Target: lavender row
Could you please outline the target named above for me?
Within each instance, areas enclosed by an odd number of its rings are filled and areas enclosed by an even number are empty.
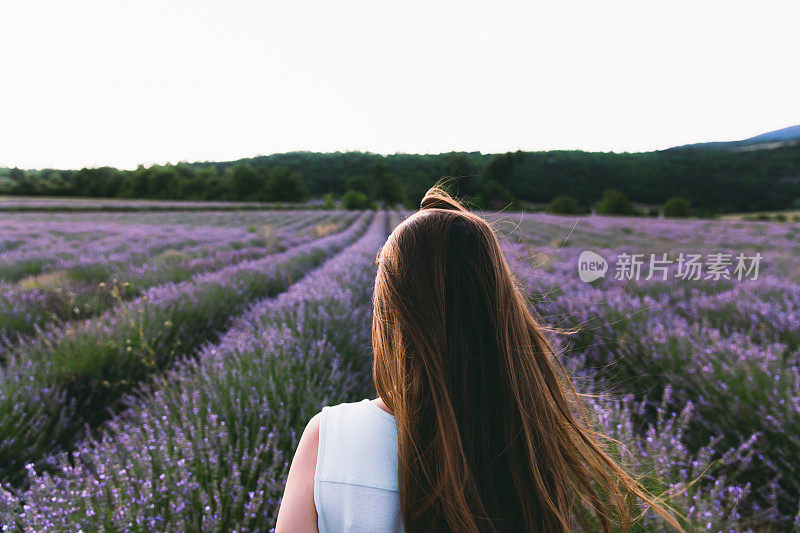
[[[634,245],[658,242],[667,244],[686,243],[696,243],[704,246],[731,245],[772,249],[779,247],[800,248],[798,237],[799,224],[780,224],[723,220],[687,220],[594,216],[576,216],[570,217],[542,214],[510,214],[499,217],[494,215],[490,218],[502,218],[505,222],[500,226],[507,230],[515,226],[528,237],[528,241],[537,244],[544,244],[555,238],[561,237],[560,243],[565,239],[574,225],[575,229],[568,242],[596,247],[616,247],[621,244]]]
[[[55,475],[41,474],[29,468],[31,490],[20,496],[7,493],[5,500],[6,519],[29,528],[93,527],[105,523],[117,528],[264,530],[272,526],[299,427],[324,404],[359,399],[368,389],[369,296],[374,272],[371,259],[380,241],[377,222],[361,241],[276,299],[255,304],[216,345],[207,346],[196,359],[172,373],[143,396],[129,400],[131,410],[115,420],[103,438],[87,442],[69,459],[64,456],[50,458]],[[680,443],[692,413],[691,404],[678,413],[666,411],[672,394],[667,388],[655,421],[642,436],[633,423],[647,408],[630,397],[619,400],[590,400],[589,407],[599,431],[628,445],[612,451],[655,493],[664,493],[689,529],[734,530],[741,519],[736,506],[748,495],[749,487],[732,484],[723,474],[716,474],[716,483],[707,488],[691,483],[711,466],[712,445],[692,454]],[[752,454],[750,441],[725,452],[721,466],[745,463]],[[663,531],[664,523],[647,513],[639,529],[647,531]]]
[[[118,212],[108,211],[86,212],[27,212],[8,214],[0,214],[0,221],[19,221],[30,224],[48,223],[53,224],[59,223],[66,227],[73,224],[93,224],[97,226],[105,226],[117,224],[137,224],[157,226],[169,225],[210,226],[219,226],[235,228],[244,228],[307,217],[310,212],[337,216],[351,212],[343,210],[289,209],[277,211],[254,211],[208,210],[141,212]]]
[[[687,517],[699,527],[710,530],[746,530],[767,527],[800,528],[800,375],[800,266],[795,259],[800,253],[800,226],[726,221],[683,221],[603,217],[567,217],[539,215],[492,215],[493,224],[506,236],[506,248],[520,282],[527,287],[532,306],[548,326],[577,331],[564,339],[565,362],[593,393],[628,391],[637,408],[626,407],[633,422],[624,443],[657,438],[660,409],[682,414],[680,432],[667,440],[678,447],[675,460],[667,457],[658,460],[674,472],[702,472],[684,468],[688,460],[715,465],[684,496]],[[596,252],[613,264],[621,253],[663,253],[764,252],[758,280],[683,281],[677,278],[673,264],[665,281],[616,280],[612,269],[604,279],[588,284],[578,279],[578,256],[585,248]],[[710,497],[705,508],[696,502],[696,490]],[[619,425],[611,424],[606,434],[618,435]],[[668,390],[665,406],[659,391]],[[644,448],[640,454],[653,455]]]
[[[56,222],[33,222],[20,217],[6,217],[0,235],[0,278],[7,282],[55,270],[67,270],[79,273],[85,270],[90,277],[93,269],[101,268],[108,273],[114,267],[141,262],[166,250],[188,248],[199,245],[214,246],[223,243],[240,243],[244,246],[263,243],[263,237],[243,227],[223,227],[205,224],[199,225],[176,224],[158,225],[139,223],[128,224],[113,222],[102,224],[93,221],[81,222],[69,218]],[[299,213],[283,218],[273,214],[263,217],[263,224],[301,224],[309,219],[309,213]]]
[[[787,247],[766,255],[758,280],[679,280],[671,268],[666,280],[617,280],[611,274],[590,284],[580,281],[577,272],[579,248],[537,247],[534,257],[525,242],[511,244],[509,256],[522,259],[515,267],[543,321],[559,327],[578,330],[570,337],[569,352],[570,364],[580,375],[591,376],[599,390],[628,391],[647,406],[636,419],[640,435],[653,425],[661,400],[657,391],[671,388],[667,409],[677,412],[691,405],[680,440],[690,454],[701,454],[710,438],[715,442],[710,458],[725,458],[730,449],[748,443],[749,456],[726,462],[725,472],[708,474],[697,486],[707,488],[731,482],[731,492],[747,487],[738,504],[738,529],[758,528],[770,523],[786,530],[797,516],[800,497],[800,347],[800,287],[788,263],[779,260]],[[679,245],[678,238],[697,239],[691,235],[669,233],[675,225],[656,222],[649,246]],[[745,236],[709,236],[705,249],[748,250]],[[636,248],[617,236],[617,248],[591,248],[612,263],[620,253]],[[786,238],[783,227],[763,239],[779,242]],[[718,478],[736,472],[735,482]],[[725,240],[735,237],[742,238],[741,246]],[[646,235],[649,228],[645,225],[636,229]],[[532,270],[531,263],[541,266]]]
[[[136,396],[128,399],[129,410],[111,421],[100,439],[84,441],[74,453],[49,458],[52,475],[28,467],[29,489],[19,497],[7,494],[0,507],[0,515],[19,527],[35,529],[96,528],[101,526],[123,529],[252,531],[270,529],[274,520],[290,457],[303,424],[325,404],[353,400],[367,392],[370,295],[374,273],[374,254],[386,236],[386,216],[380,214],[358,242],[318,268],[277,298],[260,301],[239,317],[218,343],[205,346],[194,359],[188,360]]]
[[[114,212],[130,212],[145,213],[165,211],[173,212],[180,211],[193,212],[212,209],[216,210],[237,212],[246,211],[263,211],[268,210],[283,211],[293,209],[301,209],[320,208],[323,204],[323,200],[314,200],[307,202],[260,202],[238,201],[156,200],[101,198],[49,198],[1,197],[0,202],[0,212],[95,212],[99,211]]]
[[[181,226],[156,226],[140,224],[111,224],[103,227],[93,223],[76,224],[48,223],[27,223],[13,219],[6,221],[3,238],[4,250],[0,255],[2,278],[6,283],[55,270],[79,269],[84,265],[122,264],[145,259],[167,249],[230,241],[247,243],[260,241],[257,235],[248,233],[245,229]]]
[[[597,423],[596,430],[609,439],[604,440],[613,456],[653,494],[661,497],[675,512],[676,518],[687,531],[726,531],[733,532],[745,530],[741,504],[751,495],[751,484],[738,482],[736,474],[753,458],[755,436],[731,448],[720,447],[716,440],[712,439],[696,450],[690,450],[683,443],[694,413],[694,404],[688,403],[677,411],[671,409],[672,391],[669,386],[662,391],[661,400],[652,415],[648,404],[638,401],[631,395],[615,398],[596,395],[598,387],[589,385],[590,394],[586,396],[586,404]],[[645,510],[637,529],[644,531],[662,532],[672,529],[655,513]],[[645,417],[650,417],[650,422],[643,431],[638,421]],[[634,508],[631,513],[635,516],[643,510]]]
[[[46,332],[10,355],[0,378],[0,390],[18,389],[16,396],[0,396],[0,470],[2,479],[20,482],[24,463],[37,461],[51,450],[46,445],[67,450],[86,425],[95,426],[105,420],[115,409],[121,396],[131,391],[135,385],[159,370],[169,367],[174,360],[191,353],[204,342],[213,341],[233,317],[243,311],[252,300],[279,294],[333,253],[337,252],[355,240],[366,228],[370,215],[364,214],[344,232],[327,236],[279,254],[230,266],[215,272],[198,275],[188,281],[166,284],[146,290],[141,297],[100,317]],[[61,403],[48,398],[65,397]]]
[[[299,245],[319,236],[314,230],[322,228],[329,232],[339,230],[342,223],[346,224],[352,221],[352,216],[334,217],[311,214],[291,221],[276,231],[268,225],[257,238],[248,232],[248,240],[231,240],[231,230],[224,228],[196,228],[203,236],[204,242],[197,244],[193,241],[183,249],[167,248],[157,255],[153,255],[155,250],[133,254],[124,262],[106,262],[102,255],[88,253],[77,261],[71,269],[39,277],[32,287],[27,284],[0,285],[0,337],[25,336],[33,334],[36,329],[48,323],[90,317],[113,305],[120,299],[128,299],[145,289],[161,283],[183,281],[198,273],[211,271],[249,259],[254,259]],[[132,259],[134,255],[139,256],[138,262]],[[158,249],[165,247],[163,241]],[[128,250],[136,248],[135,243]]]
[[[194,210],[220,208],[249,208],[273,206],[273,203],[255,202],[192,201],[166,200],[128,200],[93,198],[75,198],[61,199],[51,198],[47,199],[39,198],[15,198],[3,197],[0,201],[0,209],[26,208],[31,209],[63,208],[118,209],[126,208],[139,209],[157,208],[164,209],[187,208]]]

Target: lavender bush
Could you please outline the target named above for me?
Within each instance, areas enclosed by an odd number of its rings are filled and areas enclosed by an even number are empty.
[[[66,416],[58,403],[47,417],[49,421],[64,420],[59,424],[49,422],[36,430],[37,434],[49,433],[45,440],[55,440],[61,447],[68,448],[85,423],[94,426],[106,419],[122,395],[153,372],[166,368],[177,358],[193,352],[196,347],[210,340],[253,300],[280,293],[331,254],[346,246],[365,230],[369,217],[365,214],[345,231],[318,239],[279,254],[241,263],[179,283],[165,284],[149,289],[138,299],[95,319],[48,330],[8,355],[3,379],[31,382],[30,390],[62,390],[75,405],[72,416]],[[18,482],[21,473],[15,467],[22,461],[36,461],[52,449],[33,445],[33,455],[21,457],[13,453],[20,445],[21,434],[27,435],[23,416],[0,424],[4,431],[0,436],[0,473],[3,479]],[[34,403],[24,398],[5,397],[0,401],[24,412]],[[0,414],[11,408],[2,406]]]
[[[101,240],[87,240],[89,226],[72,227],[66,242],[55,237],[52,223],[30,227],[27,244],[1,256],[0,264],[6,263],[18,273],[35,267],[39,272],[37,276],[18,282],[0,280],[0,336],[29,336],[46,323],[90,317],[112,306],[119,297],[127,299],[139,294],[142,290],[161,283],[183,281],[198,273],[213,271],[229,265],[291,248],[315,238],[314,224],[319,222],[339,228],[352,222],[352,215],[319,213],[315,216],[289,214],[266,243],[264,236],[246,230],[215,226],[171,226],[119,225]],[[117,283],[117,295],[107,288]],[[8,231],[20,230],[12,226]]]
[[[692,406],[679,440],[693,454],[701,455],[710,439],[715,443],[709,459],[720,462],[736,483],[749,487],[737,507],[737,529],[770,525],[788,529],[797,516],[800,497],[800,350],[800,272],[794,259],[799,255],[798,226],[696,221],[687,223],[641,220],[633,224],[623,219],[588,217],[570,234],[574,220],[544,215],[527,215],[510,236],[510,255],[516,258],[515,269],[522,283],[527,286],[535,309],[548,324],[573,331],[569,337],[571,365],[583,375],[591,377],[596,390],[630,394],[643,405],[632,419],[641,435],[656,418],[661,400],[659,390],[672,390],[666,408],[675,413]],[[681,281],[671,269],[666,280],[617,280],[612,272],[596,282],[584,283],[577,276],[577,258],[582,249],[591,249],[614,264],[621,253],[738,252],[763,253],[764,260],[757,280]],[[725,453],[746,443],[750,452],[747,458],[731,459]],[[698,482],[704,488],[721,483],[710,476]],[[552,238],[559,222],[563,238]],[[548,227],[551,234],[537,230]]]
[[[323,405],[359,399],[370,393],[369,319],[375,250],[405,213],[392,212],[374,218],[357,243],[345,249],[367,226],[364,218],[346,231],[271,257],[247,260],[183,281],[144,290],[139,299],[101,317],[47,330],[23,351],[11,350],[0,373],[0,469],[7,482],[0,491],[0,523],[27,530],[267,530],[273,526],[288,465],[302,427]],[[577,219],[546,215],[506,215],[494,218],[499,229],[509,235],[505,246],[517,278],[543,324],[567,330],[551,337],[582,392],[597,430],[611,438],[608,449],[655,494],[662,495],[688,530],[731,531],[800,529],[800,371],[800,238],[800,225],[591,217]],[[680,281],[671,269],[667,281],[602,279],[586,284],[577,277],[577,257],[586,248],[614,262],[622,253],[759,252],[764,256],[759,279]],[[116,407],[114,418],[86,434],[82,424],[101,422],[107,415],[93,417],[88,408]],[[253,213],[215,214],[214,225],[242,226]],[[645,509],[637,531],[663,531],[667,525]],[[12,234],[0,239],[0,253],[24,247]],[[108,213],[80,214],[100,225]],[[67,214],[28,214],[52,221]],[[161,224],[176,214],[152,213]],[[75,436],[85,436],[73,449]]]
[[[22,527],[36,529],[86,528],[181,530],[191,529],[252,531],[269,529],[274,522],[288,464],[302,426],[324,405],[363,397],[367,390],[370,296],[374,271],[374,255],[386,236],[385,215],[375,218],[364,236],[356,243],[277,297],[258,302],[239,318],[217,344],[206,345],[198,354],[127,400],[128,409],[108,424],[102,438],[84,441],[75,452],[49,458],[54,473],[39,475],[29,466],[30,488],[19,500],[7,494],[5,515]]]

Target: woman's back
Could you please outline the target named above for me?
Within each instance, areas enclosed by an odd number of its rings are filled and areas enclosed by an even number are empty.
[[[343,404],[323,408],[320,419],[319,441],[314,479],[314,501],[318,516],[318,525],[320,533],[345,531],[354,532],[391,531],[403,531],[398,486],[398,450],[397,433],[394,417],[366,398],[360,402]]]

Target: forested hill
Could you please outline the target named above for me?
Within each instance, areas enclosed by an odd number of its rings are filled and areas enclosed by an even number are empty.
[[[686,197],[694,208],[703,212],[751,211],[800,208],[800,146],[794,145],[764,150],[741,151],[686,147],[643,153],[602,153],[575,151],[521,152],[490,154],[456,152],[433,155],[398,154],[386,156],[361,152],[331,153],[291,152],[227,162],[184,163],[122,171],[107,167],[75,171],[0,169],[0,193],[74,196],[179,199],[292,201],[329,194],[340,196],[350,190],[374,200],[414,204],[428,186],[444,176],[462,177],[455,181],[458,193],[485,204],[519,200],[535,203],[549,202],[561,194],[575,197],[579,208],[587,208],[597,202],[608,188],[620,191],[636,202],[659,205],[672,196]]]

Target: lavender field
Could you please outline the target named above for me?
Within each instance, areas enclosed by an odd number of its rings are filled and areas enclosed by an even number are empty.
[[[304,425],[322,406],[372,396],[369,352],[371,301],[375,252],[406,213],[297,210],[98,212],[29,212],[0,214],[0,522],[6,530],[49,530],[265,531],[273,527],[288,465]],[[599,431],[617,440],[611,449],[653,492],[665,495],[690,531],[786,531],[800,526],[800,224],[506,214],[489,216],[503,235],[508,258],[540,321],[552,327],[552,342],[583,393]],[[579,275],[579,257],[590,250],[608,263],[604,277],[584,282]],[[646,512],[640,530],[661,532],[665,524]]]

